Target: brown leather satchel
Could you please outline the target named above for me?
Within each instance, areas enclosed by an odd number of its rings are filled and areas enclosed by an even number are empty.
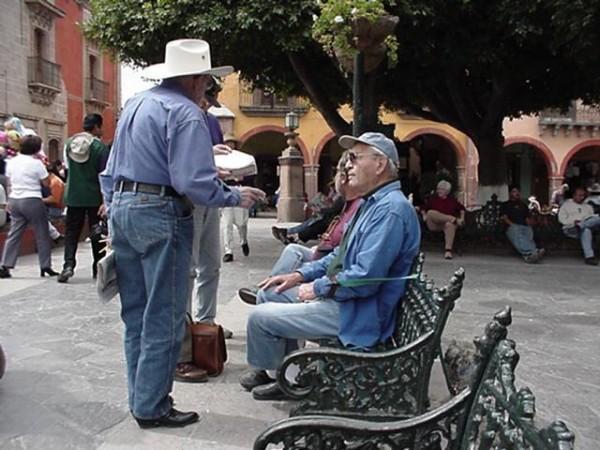
[[[208,375],[212,377],[218,376],[222,373],[227,356],[226,346],[223,329],[220,325],[215,325],[191,322],[188,318],[188,323],[191,332],[192,348],[192,361],[194,365],[207,371]]]

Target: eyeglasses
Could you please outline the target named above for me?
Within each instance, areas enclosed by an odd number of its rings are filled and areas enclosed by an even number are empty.
[[[348,159],[349,162],[353,164],[357,161],[364,158],[369,156],[373,157],[377,157],[381,156],[374,153],[357,153],[352,151],[348,151],[347,153]]]

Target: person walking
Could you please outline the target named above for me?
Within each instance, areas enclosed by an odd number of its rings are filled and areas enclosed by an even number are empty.
[[[68,172],[64,200],[67,207],[64,258],[63,270],[58,277],[58,282],[65,283],[74,275],[78,242],[87,216],[88,229],[92,230],[99,221],[104,212],[98,176],[104,169],[108,156],[108,148],[101,142],[103,120],[100,114],[89,114],[84,118],[83,127],[84,131],[73,136],[66,143],[65,150]],[[98,239],[92,239],[93,260],[92,275],[95,279],[97,272],[97,262],[101,259],[104,246]]]
[[[121,316],[125,326],[125,352],[127,367],[129,409],[141,428],[164,427],[183,427],[200,419],[196,412],[181,412],[173,408],[172,390],[175,368],[183,340],[193,237],[192,204],[214,207],[235,206],[248,207],[265,194],[260,190],[248,187],[230,188],[219,179],[206,117],[198,105],[204,96],[212,75],[226,75],[234,69],[229,66],[212,68],[209,44],[203,40],[181,39],[166,44],[165,62],[146,68],[144,75],[151,79],[163,79],[162,83],[129,99],[121,114],[107,168],[101,176],[102,191],[109,215],[111,239],[121,302]]]
[[[21,143],[20,154],[8,161],[7,168],[7,174],[9,181],[9,198],[8,205],[11,215],[11,223],[7,239],[4,247],[0,269],[0,278],[7,278],[11,277],[10,269],[14,268],[17,261],[21,239],[27,226],[31,225],[34,231],[40,267],[40,276],[55,276],[59,274],[51,269],[51,242],[49,234],[47,209],[42,199],[42,185],[49,186],[48,173],[42,162],[33,156],[41,150],[42,142],[40,136],[25,136]]]
[[[63,181],[60,177],[59,172],[62,163],[59,159],[47,165],[47,169],[49,174],[49,184],[47,190],[48,195],[43,198],[44,203],[47,207],[49,220],[58,219],[63,219],[64,201],[64,194],[65,186]],[[53,224],[49,221],[49,231],[50,237],[54,243],[58,244],[64,237],[56,228]]]

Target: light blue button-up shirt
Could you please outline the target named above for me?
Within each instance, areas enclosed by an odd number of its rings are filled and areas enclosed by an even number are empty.
[[[164,81],[162,84],[139,94],[127,101],[119,120],[114,141],[106,168],[100,177],[102,191],[107,207],[112,200],[114,186],[117,181],[125,180],[173,187],[179,193],[186,196],[195,204],[210,206],[237,206],[240,201],[239,191],[224,184],[218,177],[213,154],[211,137],[204,113],[192,100],[185,96],[181,89],[174,82]]]
[[[357,214],[360,214],[351,230],[342,269],[336,276],[337,280],[347,280],[371,278],[393,278],[407,276],[420,247],[420,227],[415,210],[400,190],[400,183],[396,181],[382,186],[366,199]],[[395,326],[397,306],[405,290],[405,279],[355,287],[338,287],[333,295],[333,299],[339,303],[340,313],[340,326],[338,337],[344,345],[368,348],[385,341],[392,335]],[[314,292],[321,297],[328,297],[332,290],[333,282],[326,275],[327,269],[341,247],[337,247],[333,252],[321,259],[303,267],[298,270],[307,282],[314,281]]]

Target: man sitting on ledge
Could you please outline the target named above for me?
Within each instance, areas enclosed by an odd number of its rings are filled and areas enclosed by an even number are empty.
[[[247,360],[252,369],[243,375],[239,383],[258,400],[281,400],[285,397],[274,380],[276,371],[285,355],[296,349],[298,339],[338,338],[347,348],[368,349],[391,338],[396,320],[396,309],[405,289],[405,280],[399,278],[407,276],[419,249],[420,229],[415,211],[402,192],[397,177],[398,155],[393,141],[379,133],[367,132],[358,137],[344,136],[338,141],[342,147],[349,148],[347,166],[349,185],[365,199],[346,230],[339,246],[330,254],[319,260],[303,266],[293,273],[269,277],[259,287],[281,294],[280,300],[259,304],[249,316],[247,326]],[[297,299],[286,292],[297,287]]]

